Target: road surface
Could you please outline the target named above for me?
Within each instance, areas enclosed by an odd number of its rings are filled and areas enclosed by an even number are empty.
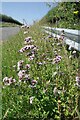
[[[4,28],[0,28],[0,41],[6,40],[10,37],[15,35],[19,32],[20,28],[18,27],[2,27]]]

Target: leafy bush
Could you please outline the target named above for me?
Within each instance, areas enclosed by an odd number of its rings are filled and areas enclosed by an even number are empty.
[[[80,2],[60,2],[62,3],[58,3],[58,5],[54,8],[53,8],[45,15],[46,16],[41,19],[43,20],[40,20],[40,24],[41,23],[45,24],[46,22],[49,23],[55,27],[56,25],[56,27],[71,28],[76,29],[80,29],[79,25],[78,25],[80,21]],[[63,21],[64,24],[62,24]]]

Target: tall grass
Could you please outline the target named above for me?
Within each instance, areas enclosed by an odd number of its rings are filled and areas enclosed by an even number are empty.
[[[2,42],[0,40],[0,120],[2,117]]]
[[[3,94],[2,98],[3,102],[2,109],[2,118],[8,120],[14,119],[25,120],[51,120],[49,119],[58,120],[71,120],[77,117],[78,118],[80,117],[79,114],[79,96],[80,90],[78,86],[75,86],[76,82],[76,80],[75,79],[78,67],[78,59],[76,56],[72,55],[72,51],[67,51],[66,46],[63,42],[62,40],[59,40],[49,36],[45,33],[44,33],[39,25],[34,25],[29,29],[29,33],[26,35],[23,34],[25,30],[21,30],[17,35],[10,39],[4,42],[3,41],[2,54],[2,78],[6,77],[6,76],[15,78],[17,82],[8,86],[3,84]],[[29,60],[29,58],[27,55],[30,51],[22,53],[17,52],[24,46],[24,38],[30,36],[31,36],[34,41],[34,43],[33,44],[37,46],[37,51],[35,52],[35,56],[33,60]],[[17,63],[20,59],[24,61],[23,70],[25,65],[26,64],[30,64],[30,70],[26,71],[28,72],[26,73],[30,75],[30,79],[25,82],[19,82],[17,67]],[[54,59],[56,56],[56,54],[61,56],[61,58],[60,62],[56,63],[54,63]],[[36,81],[35,85],[31,84],[32,80]]]

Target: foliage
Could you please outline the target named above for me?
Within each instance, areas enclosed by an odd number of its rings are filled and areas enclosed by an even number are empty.
[[[44,24],[46,24],[46,21],[49,25],[49,23],[55,27],[71,28],[74,29],[80,29],[79,25],[80,19],[80,2],[60,2],[62,3],[58,3],[58,5],[54,8],[51,9],[45,16],[45,18],[44,16],[40,22]]]

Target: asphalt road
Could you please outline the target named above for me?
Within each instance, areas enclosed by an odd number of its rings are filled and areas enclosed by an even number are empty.
[[[6,40],[10,37],[15,35],[19,32],[20,28],[18,27],[2,27],[4,28],[0,28],[0,41]]]

